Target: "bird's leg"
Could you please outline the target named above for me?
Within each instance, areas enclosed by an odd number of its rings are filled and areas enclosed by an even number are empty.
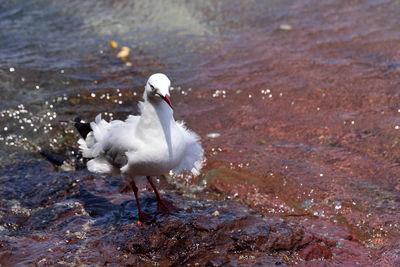
[[[155,193],[157,199],[158,205],[158,211],[161,212],[167,212],[178,211],[179,209],[173,205],[166,202],[162,199],[157,189],[150,176],[147,176],[147,178]]]
[[[138,188],[135,183],[134,180],[131,180],[130,183],[130,185],[134,193],[137,204],[138,210],[138,214],[139,218],[138,220],[138,224],[140,224],[143,222],[145,222],[150,221],[151,217],[150,214],[144,213],[141,207],[140,202],[138,196]]]

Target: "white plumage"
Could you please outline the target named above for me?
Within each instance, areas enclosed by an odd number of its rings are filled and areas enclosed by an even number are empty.
[[[186,170],[191,171],[194,175],[198,175],[202,166],[203,152],[198,135],[186,128],[183,122],[175,122],[173,115],[173,111],[169,96],[170,81],[166,75],[160,73],[151,75],[145,87],[144,102],[139,102],[140,116],[130,116],[124,121],[116,120],[108,122],[101,118],[101,114],[97,115],[94,122],[90,123],[91,130],[85,139],[81,138],[78,142],[84,158],[91,158],[87,164],[89,171],[100,173],[120,173],[125,174],[132,179],[134,192],[135,188],[134,182],[141,176],[155,176],[164,174],[172,170],[175,174]],[[140,216],[140,204],[138,203]]]

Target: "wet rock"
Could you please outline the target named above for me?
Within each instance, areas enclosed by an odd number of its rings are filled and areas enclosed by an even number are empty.
[[[264,256],[266,252],[273,252],[279,250],[291,250],[297,247],[302,239],[303,231],[301,227],[291,226],[286,222],[280,219],[270,220],[257,216],[243,214],[242,207],[236,204],[229,204],[225,207],[226,211],[230,210],[230,214],[225,214],[221,220],[204,210],[206,214],[202,212],[187,214],[183,211],[175,215],[164,215],[157,217],[157,223],[137,229],[131,229],[124,236],[121,246],[127,252],[133,254],[141,254],[145,257],[150,252],[154,260],[178,265],[195,264],[215,266],[232,260],[255,259],[260,257],[255,255],[259,252]],[[203,209],[197,203],[196,208]],[[216,203],[208,203],[212,205],[220,205]],[[239,212],[235,216],[235,211]]]
[[[303,238],[299,245],[297,255],[300,260],[300,266],[318,266],[322,262],[326,265],[342,264],[346,266],[364,265],[366,266],[370,265],[370,252],[359,242],[353,241],[353,234],[346,229],[333,224],[327,221],[305,219],[301,219],[298,223],[304,227],[305,231]]]
[[[174,266],[190,265],[209,266],[257,266],[286,265],[311,262],[322,259],[328,264],[339,263],[368,264],[369,253],[351,232],[329,222],[308,218],[306,214],[302,216],[284,219],[273,215],[268,216],[239,202],[227,201],[219,197],[219,193],[199,192],[188,197],[164,183],[160,182],[160,189],[165,199],[174,203],[181,210],[170,214],[156,213],[157,205],[153,192],[146,192],[144,185],[139,193],[143,210],[154,215],[153,220],[148,224],[137,225],[137,208],[132,192],[121,192],[124,183],[120,177],[90,175],[86,171],[68,172],[55,172],[48,161],[30,161],[5,167],[1,171],[0,188],[0,264],[45,265],[69,264],[145,266],[149,265]],[[234,181],[239,179],[239,173],[235,172],[229,177]],[[215,173],[230,173],[222,169]],[[240,176],[246,178],[251,182],[252,176]],[[395,259],[394,253],[387,261]]]
[[[300,251],[299,256],[306,260],[318,259],[322,258],[327,259],[332,257],[332,252],[330,248],[328,246],[324,245],[316,244],[311,244],[313,245],[309,245]]]
[[[50,163],[43,161],[25,162],[25,168],[10,165],[9,170],[13,169],[13,176],[8,176],[5,171],[1,181],[1,191],[0,241],[1,247],[0,264],[8,264],[55,265],[61,262],[65,264],[91,264],[105,265],[109,264],[138,265],[159,264],[165,266],[197,265],[205,266],[236,265],[258,265],[273,264],[285,261],[277,252],[294,253],[301,243],[304,232],[303,227],[277,217],[266,217],[242,204],[190,198],[170,192],[163,194],[168,201],[172,201],[181,210],[170,214],[156,213],[157,205],[153,193],[141,191],[140,198],[144,210],[154,215],[153,221],[148,224],[137,225],[137,209],[132,192],[121,193],[116,189],[124,183],[119,183],[112,177],[104,177],[89,175],[85,172],[54,172],[46,167]],[[27,177],[27,173],[36,174]],[[30,255],[28,261],[24,255]]]

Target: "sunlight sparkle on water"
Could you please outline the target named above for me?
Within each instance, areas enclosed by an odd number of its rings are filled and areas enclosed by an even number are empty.
[[[342,208],[342,205],[340,201],[336,201],[335,200],[334,205],[335,210],[338,210]]]
[[[226,91],[224,90],[217,90],[213,93],[212,97],[215,98],[219,97],[226,98]]]
[[[17,147],[27,150],[37,150],[38,146],[34,144],[35,138],[39,138],[40,135],[47,134],[54,129],[52,123],[57,117],[57,113],[53,111],[54,105],[52,104],[49,105],[49,101],[45,101],[42,105],[42,107],[36,111],[31,111],[25,108],[24,104],[20,104],[15,108],[11,108],[0,112],[0,117],[5,119],[0,120],[0,123],[4,125],[2,128],[5,135],[1,140],[6,146]],[[54,133],[53,138],[49,138],[49,147],[56,147],[59,138],[63,138],[67,133],[65,128],[64,131]],[[59,103],[68,99],[69,98],[65,95],[53,99],[52,103]],[[61,122],[55,122],[58,128],[67,127]]]

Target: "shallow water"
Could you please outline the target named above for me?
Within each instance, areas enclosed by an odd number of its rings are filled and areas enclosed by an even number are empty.
[[[17,159],[37,158],[36,150],[38,146],[67,157],[73,166],[77,135],[72,126],[72,120],[77,116],[90,121],[98,112],[107,112],[106,118],[125,118],[128,114],[137,112],[136,104],[140,99],[145,81],[152,72],[164,72],[171,78],[174,88],[172,95],[176,118],[185,120],[189,127],[201,135],[207,158],[207,164],[199,183],[222,192],[230,198],[239,198],[266,213],[287,215],[302,209],[317,218],[347,227],[356,233],[365,246],[384,250],[391,245],[398,250],[399,226],[399,145],[400,123],[399,80],[400,58],[399,51],[400,23],[398,19],[399,1],[208,1],[192,3],[184,1],[87,1],[83,2],[73,1],[0,1],[0,134],[2,165],[6,166]],[[118,49],[109,48],[111,39],[132,49],[129,59],[117,59]],[[222,171],[223,177],[234,177],[225,180],[214,173],[221,165],[245,175]],[[219,133],[215,139],[207,136],[212,133]]]

